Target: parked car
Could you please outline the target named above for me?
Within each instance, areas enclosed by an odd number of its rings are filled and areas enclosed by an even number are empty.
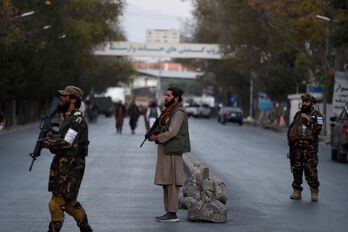
[[[219,112],[218,115],[218,122],[222,123],[220,124],[224,124],[227,122],[232,122],[240,124],[238,125],[243,125],[243,114],[241,109],[237,107],[222,107]]]
[[[187,107],[186,106],[186,111],[189,117],[191,116],[196,117],[204,117],[209,118],[211,113],[211,108],[206,104],[192,104]]]
[[[332,131],[331,134],[331,159],[336,161],[343,162],[347,161],[348,145],[348,107],[345,107],[339,116],[335,116],[330,118]]]

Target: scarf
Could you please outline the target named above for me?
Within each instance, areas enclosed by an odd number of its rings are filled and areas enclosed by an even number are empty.
[[[173,110],[178,107],[183,107],[182,103],[178,103],[180,102],[176,103],[174,103],[168,107],[164,109],[161,111],[160,120],[160,125],[165,125]]]

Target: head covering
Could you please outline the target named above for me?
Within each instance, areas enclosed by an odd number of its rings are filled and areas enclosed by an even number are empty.
[[[58,93],[61,95],[67,96],[65,95],[73,96],[80,99],[81,100],[82,100],[83,92],[81,89],[75,86],[66,86],[64,90],[58,90]]]
[[[310,94],[307,93],[301,96],[303,102],[304,101],[308,101],[308,100],[312,102],[314,104],[316,104],[317,100],[316,102],[316,98],[315,98]]]
[[[183,101],[182,100],[182,95],[184,91],[182,89],[178,87],[171,87],[167,89],[167,90],[171,91],[174,97],[179,97],[179,102]]]

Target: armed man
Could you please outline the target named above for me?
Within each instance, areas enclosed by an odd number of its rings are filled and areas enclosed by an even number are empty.
[[[149,141],[154,141],[158,144],[156,169],[155,178],[155,184],[163,187],[164,197],[164,208],[166,212],[163,216],[157,217],[155,219],[160,222],[178,222],[179,220],[176,213],[178,207],[179,189],[183,184],[183,153],[190,151],[190,143],[188,125],[188,119],[187,114],[181,103],[182,99],[183,90],[177,87],[172,87],[167,89],[165,97],[165,108],[161,113],[158,126],[154,133],[150,136]]]
[[[319,184],[317,167],[318,163],[318,155],[319,136],[323,123],[323,118],[318,110],[314,109],[313,105],[316,104],[316,100],[311,94],[306,94],[302,96],[302,106],[300,111],[296,113],[295,117],[288,130],[288,142],[290,149],[290,156],[291,168],[294,180],[292,184],[293,192],[290,196],[290,199],[299,200],[303,197],[301,196],[302,188],[302,182],[303,170],[307,182],[310,187],[311,193],[311,201],[318,201]]]
[[[50,170],[48,190],[53,193],[49,204],[49,208],[51,216],[51,221],[49,225],[49,232],[59,232],[64,222],[64,211],[74,218],[81,232],[93,232],[89,224],[88,225],[87,215],[83,207],[77,200],[79,190],[83,177],[85,169],[85,158],[88,153],[88,129],[87,124],[83,115],[78,109],[80,106],[83,94],[80,88],[73,86],[68,86],[63,90],[58,90],[59,100],[59,112],[63,113],[64,119],[61,123],[58,132],[51,132],[43,141],[43,146],[51,151],[55,155],[52,162]]]

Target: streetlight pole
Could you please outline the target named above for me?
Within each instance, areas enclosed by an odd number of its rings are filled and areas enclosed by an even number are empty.
[[[326,33],[325,46],[326,46],[325,50],[324,69],[324,81],[325,85],[326,85],[327,81],[328,71],[328,65],[329,47],[329,41],[330,29],[330,25],[331,19],[325,16],[317,15],[315,17],[326,22]],[[324,88],[323,99],[323,114],[325,118],[326,119],[327,117],[327,90],[326,86]],[[325,119],[325,124],[323,128],[323,135],[326,136],[327,134],[327,130],[326,125],[327,119],[326,121]]]

